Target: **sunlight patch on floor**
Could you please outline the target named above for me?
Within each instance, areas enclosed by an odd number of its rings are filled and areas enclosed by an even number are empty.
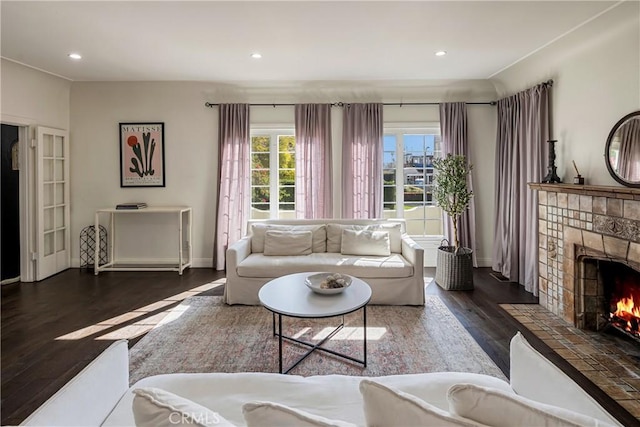
[[[298,339],[304,335],[306,333],[312,329],[308,327],[305,327],[293,335],[292,334],[292,338]]]
[[[430,284],[435,283],[434,278],[435,277],[424,276],[425,290]]]
[[[199,286],[128,312],[61,336],[56,338],[56,340],[74,340],[83,339],[139,318],[142,318],[134,323],[93,339],[102,340],[131,339],[147,332],[161,322],[166,323],[174,320],[184,312],[182,308],[175,307],[152,315],[149,314],[156,311],[175,304],[198,294],[224,285],[226,279],[221,279]]]
[[[364,338],[364,328],[360,327],[344,327],[335,335],[330,340],[358,340],[362,341]],[[367,327],[366,331],[367,333],[367,341],[376,340],[381,339],[387,331],[387,329],[383,327]],[[327,327],[322,330],[311,339],[316,340],[321,340],[327,337],[335,328],[331,327]]]

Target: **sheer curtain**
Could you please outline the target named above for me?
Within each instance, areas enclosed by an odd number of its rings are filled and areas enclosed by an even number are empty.
[[[361,104],[346,104],[343,109],[343,140],[342,201],[342,218],[380,218],[382,214],[383,197],[382,166],[383,144],[383,105],[379,103],[371,103]]]
[[[467,120],[466,103],[462,102],[456,103],[444,103],[440,104],[440,122],[442,141],[441,151],[443,156],[450,155],[464,155],[469,162],[469,155],[467,133]],[[473,266],[478,267],[477,263],[475,239],[475,207],[474,198],[472,198],[469,207],[460,217],[458,225],[458,233],[461,246],[472,249],[472,258]],[[443,211],[445,236],[450,242],[454,242],[453,233],[452,220]],[[473,192],[473,185],[471,176],[468,177],[468,187]]]
[[[640,181],[640,119],[636,118],[630,120],[620,127],[620,148],[618,160],[618,171],[620,176],[627,181],[635,182]]]
[[[219,104],[219,169],[218,210],[215,237],[215,243],[214,264],[217,270],[225,270],[226,252],[228,246],[241,238],[249,217],[250,207],[250,139],[249,104]]]
[[[332,189],[331,138],[331,104],[296,104],[295,110],[296,169],[295,182],[296,217],[309,219],[318,218],[331,218],[333,214]]]
[[[498,122],[496,152],[495,199],[495,218],[493,260],[493,269],[510,279],[524,285],[526,290],[538,296],[538,216],[537,193],[528,188],[528,182],[541,182],[544,175],[544,160],[547,156],[549,135],[548,113],[549,109],[549,85],[541,84],[497,102]]]

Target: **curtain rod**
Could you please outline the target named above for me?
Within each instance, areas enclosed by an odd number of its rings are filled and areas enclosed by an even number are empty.
[[[434,105],[438,105],[443,104],[438,102],[409,102],[407,103],[399,102],[397,103],[382,103],[383,106],[397,106],[401,107],[406,106],[419,106]],[[289,106],[293,106],[298,105],[293,103],[273,103],[269,104],[265,103],[260,103],[256,104],[249,104],[249,106],[260,107],[272,107]],[[490,105],[494,106],[497,104],[496,101],[492,101],[488,102],[465,102],[465,104],[470,105]],[[337,102],[329,104],[333,107],[343,107],[350,104],[350,103]],[[221,104],[215,103],[206,102],[205,107],[213,108]]]
[[[397,106],[401,107],[406,106],[418,106],[439,105],[443,103],[439,102],[409,102],[407,103],[400,102],[396,103],[382,103],[383,106]],[[258,103],[256,104],[249,104],[249,106],[262,107],[294,106],[298,104],[292,103]],[[493,106],[497,105],[497,101],[490,101],[488,102],[464,102],[468,105],[489,105]],[[350,104],[348,103],[340,102],[330,103],[331,107],[343,107]],[[212,108],[221,105],[218,103],[214,103],[206,102],[205,107]],[[542,84],[552,87],[554,82],[552,79],[546,81],[541,83]]]

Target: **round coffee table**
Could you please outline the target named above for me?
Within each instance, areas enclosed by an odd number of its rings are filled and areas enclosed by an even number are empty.
[[[259,299],[262,305],[273,314],[273,334],[279,338],[279,372],[286,374],[292,370],[315,350],[325,352],[362,364],[366,367],[366,305],[371,297],[371,288],[365,281],[352,276],[352,284],[339,294],[318,294],[310,290],[305,284],[305,278],[317,272],[306,272],[283,276],[267,282],[259,291]],[[328,349],[320,347],[344,327],[344,315],[362,309],[364,333],[363,344],[364,356],[362,360]],[[310,343],[291,337],[282,334],[282,316],[298,318],[325,318],[342,316],[341,324],[319,343]],[[302,356],[290,367],[283,371],[282,355],[283,339],[309,347],[309,351]]]

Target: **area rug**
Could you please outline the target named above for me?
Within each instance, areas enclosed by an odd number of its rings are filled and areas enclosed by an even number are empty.
[[[226,306],[220,296],[194,296],[185,300],[168,314],[166,318],[130,349],[130,380],[132,384],[142,378],[158,374],[189,372],[278,372],[278,340],[273,334],[271,313],[259,306]],[[427,295],[425,307],[395,306],[367,306],[367,367],[324,353],[315,352],[289,373],[304,376],[331,374],[368,376],[447,371],[483,373],[506,380],[502,372],[476,342],[437,296]],[[345,328],[325,343],[325,347],[363,359],[362,334],[362,310],[345,316]],[[328,319],[300,319],[284,318],[283,331],[286,335],[315,342],[325,337],[340,321],[340,317]],[[293,364],[306,349],[296,343],[284,342],[283,356],[285,368]]]

